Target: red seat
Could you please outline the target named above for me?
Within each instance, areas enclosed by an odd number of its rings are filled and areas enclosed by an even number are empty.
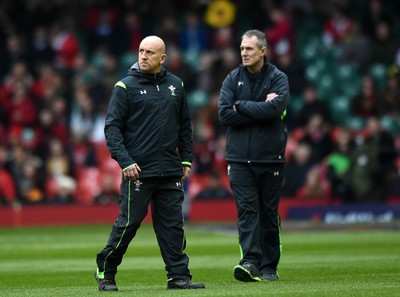
[[[77,176],[77,187],[75,195],[75,198],[78,203],[88,204],[92,204],[94,200],[95,196],[99,194],[101,190],[101,182],[100,184],[101,179],[100,170],[95,167],[83,167],[79,169]]]

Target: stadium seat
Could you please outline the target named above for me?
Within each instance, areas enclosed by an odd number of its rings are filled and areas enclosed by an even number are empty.
[[[357,131],[361,131],[365,126],[365,119],[364,119],[360,117],[349,117],[346,123],[346,124],[348,127]]]
[[[302,97],[300,96],[292,95],[290,99],[289,105],[291,109],[291,111],[295,114],[297,114],[300,110],[302,107],[304,103]]]
[[[390,133],[394,136],[399,134],[400,132],[400,122],[399,120],[389,116],[385,116],[381,118],[380,122],[383,128],[384,128]]]
[[[187,98],[188,104],[190,108],[200,108],[204,106],[208,103],[210,97],[208,93],[200,90],[196,90],[196,91],[189,92]]]
[[[301,47],[300,58],[307,63],[311,62],[317,58],[322,56],[321,55],[322,47],[321,40],[319,36],[309,36],[308,38],[303,41],[304,45],[304,46]]]
[[[383,64],[378,63],[371,65],[371,67],[369,68],[369,72],[374,78],[376,82],[377,89],[380,91],[382,91],[385,87],[387,75],[387,67]]]
[[[132,65],[136,60],[137,62],[137,54],[136,54],[132,52],[127,52],[123,54],[122,54],[119,59],[119,66],[121,71],[125,73]]]
[[[92,204],[96,195],[100,193],[101,188],[100,179],[100,172],[98,168],[94,167],[84,167],[79,169],[77,177],[77,186],[75,198],[76,202],[83,204]]]
[[[321,99],[324,100],[329,101],[332,96],[336,96],[338,94],[338,90],[335,86],[334,81],[334,77],[331,73],[327,73],[327,72],[320,75],[318,80],[317,83],[318,94]]]
[[[208,174],[194,174],[190,177],[189,181],[188,192],[189,197],[193,198],[196,197],[199,192],[203,189],[207,187],[210,181],[210,175]]]
[[[346,124],[350,118],[350,101],[348,97],[344,96],[340,96],[336,97],[331,99],[333,100],[330,100],[330,107],[331,109],[334,122],[339,125],[346,125]]]

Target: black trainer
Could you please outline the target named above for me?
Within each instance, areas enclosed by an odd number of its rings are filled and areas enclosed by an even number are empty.
[[[173,279],[168,281],[167,289],[204,289],[205,287],[205,285],[201,283],[192,283],[190,279],[188,278],[183,278],[181,279]]]
[[[275,281],[279,280],[279,278],[277,274],[275,273],[264,273],[263,275],[262,273],[261,279],[267,281]]]
[[[253,264],[246,262],[244,262],[244,263],[236,265],[233,270],[234,276],[236,280],[244,282],[257,282],[261,281],[257,267]]]
[[[98,276],[96,272],[95,271],[94,275],[97,282],[99,291],[118,291],[118,286],[117,288],[115,280],[107,279],[102,279],[98,278]]]

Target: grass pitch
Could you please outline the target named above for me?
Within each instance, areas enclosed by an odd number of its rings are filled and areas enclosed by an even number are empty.
[[[243,283],[234,280],[232,270],[239,260],[239,251],[236,232],[206,230],[194,225],[186,225],[188,244],[187,252],[190,256],[190,267],[194,281],[205,282],[206,290],[193,290],[171,291],[166,290],[166,274],[151,225],[143,225],[132,243],[120,267],[116,278],[120,291],[109,293],[98,292],[93,276],[95,268],[95,256],[106,243],[111,226],[80,226],[10,229],[0,229],[0,296],[58,297],[65,296],[98,296],[103,294],[121,296],[244,296],[248,297],[267,296],[400,296],[400,235],[398,231],[367,231],[283,232],[283,253],[279,269],[281,279],[277,282]]]

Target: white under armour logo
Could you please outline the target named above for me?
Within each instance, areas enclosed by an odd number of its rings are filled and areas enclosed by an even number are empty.
[[[279,176],[279,171],[275,171],[274,174],[274,176]]]
[[[238,86],[244,85],[244,82],[243,81],[239,81],[238,84]]]
[[[147,94],[147,91],[145,90],[141,91],[143,90],[140,90],[140,94],[143,94],[141,95],[146,94]]]
[[[176,182],[176,186],[179,187],[183,186],[182,185],[181,182]]]

